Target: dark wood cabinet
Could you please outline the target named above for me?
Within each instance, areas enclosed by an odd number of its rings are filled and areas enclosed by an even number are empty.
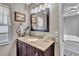
[[[43,50],[37,49],[37,48],[30,45],[17,39],[16,45],[17,43],[16,47],[17,45],[17,56],[54,56],[54,44],[53,44],[45,51],[41,51]]]

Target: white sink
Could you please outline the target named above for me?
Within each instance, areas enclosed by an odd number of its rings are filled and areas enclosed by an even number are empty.
[[[27,41],[37,41],[39,39],[34,38],[30,38],[32,39],[27,39]]]

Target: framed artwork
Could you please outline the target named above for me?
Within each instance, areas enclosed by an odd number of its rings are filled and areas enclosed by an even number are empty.
[[[18,12],[14,12],[15,21],[20,22],[25,22],[25,14]]]

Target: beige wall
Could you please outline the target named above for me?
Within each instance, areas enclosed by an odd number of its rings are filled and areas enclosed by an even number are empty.
[[[11,8],[12,20],[12,40],[15,40],[17,38],[16,34],[16,30],[17,26],[19,23],[20,22],[15,22],[14,19],[14,11],[20,12],[26,14],[26,19],[25,23],[22,24],[27,25],[28,23],[28,15],[27,6],[25,4],[21,3],[16,3],[14,4],[9,4],[9,5]],[[13,50],[9,51],[12,52],[8,55],[16,55],[15,51],[16,52],[15,46],[16,48],[15,42],[13,46],[14,47]]]

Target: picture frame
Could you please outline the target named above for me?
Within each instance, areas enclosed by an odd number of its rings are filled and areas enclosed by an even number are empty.
[[[49,8],[46,8],[46,9],[39,12],[30,14],[30,19],[31,27],[31,31],[36,31],[45,32],[49,32],[49,21],[50,23],[49,18]]]
[[[14,14],[15,21],[20,22],[25,22],[25,14],[18,12],[15,11]]]

